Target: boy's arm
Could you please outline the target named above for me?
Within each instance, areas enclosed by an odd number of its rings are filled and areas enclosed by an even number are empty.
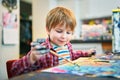
[[[90,56],[95,55],[96,51],[94,50],[83,51],[81,50],[76,50],[78,51],[73,51],[72,60],[74,60],[80,57],[92,57]]]
[[[78,51],[76,52],[82,56],[80,57],[91,57],[91,56],[96,54],[96,50],[94,49],[90,49],[86,51]]]
[[[28,54],[20,59],[19,59],[12,64],[11,72],[15,75],[13,76],[19,75],[23,73],[26,73],[31,71],[31,68],[30,70],[31,64],[29,58],[31,52],[28,53]]]

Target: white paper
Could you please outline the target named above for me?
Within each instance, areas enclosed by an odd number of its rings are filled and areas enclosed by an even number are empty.
[[[19,39],[18,41],[19,34],[18,36],[18,30],[13,28],[9,29],[11,28],[3,28],[3,43],[6,44],[18,44]]]

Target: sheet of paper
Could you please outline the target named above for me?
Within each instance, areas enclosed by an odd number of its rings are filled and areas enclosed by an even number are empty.
[[[5,28],[3,28],[3,43],[6,44],[18,44],[18,40],[19,42],[18,37],[19,37],[18,34],[18,30],[16,29],[11,28],[13,29]]]

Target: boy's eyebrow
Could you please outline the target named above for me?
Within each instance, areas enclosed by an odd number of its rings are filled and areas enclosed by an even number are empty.
[[[55,30],[59,30],[57,29],[61,30],[65,30],[59,27],[56,27]],[[67,31],[72,31],[73,33],[73,30],[69,28],[66,28]]]
[[[69,32],[74,32],[71,30],[66,30]],[[63,29],[54,29],[57,30],[65,30]]]
[[[56,30],[64,30],[62,29],[57,29],[59,28],[55,29]]]

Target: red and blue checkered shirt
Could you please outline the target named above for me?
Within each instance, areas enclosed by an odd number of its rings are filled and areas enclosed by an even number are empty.
[[[51,67],[59,65],[59,61],[58,56],[53,55],[55,54],[50,53],[50,52],[45,54],[41,57],[40,58],[40,59],[33,64],[30,63],[30,58],[29,60],[31,52],[30,50],[28,53],[28,54],[19,59],[12,64],[12,66],[11,70],[14,75],[14,76],[19,75],[25,73],[32,72],[30,71],[40,70]],[[81,50],[77,51],[73,51],[72,46],[73,45],[69,42],[68,44],[67,42],[68,49],[70,53],[70,59],[73,60],[78,59],[80,57],[88,56],[88,53],[87,52],[79,51]],[[45,39],[47,40],[40,45],[43,45],[50,49],[53,48],[51,44],[50,43],[49,39]]]

